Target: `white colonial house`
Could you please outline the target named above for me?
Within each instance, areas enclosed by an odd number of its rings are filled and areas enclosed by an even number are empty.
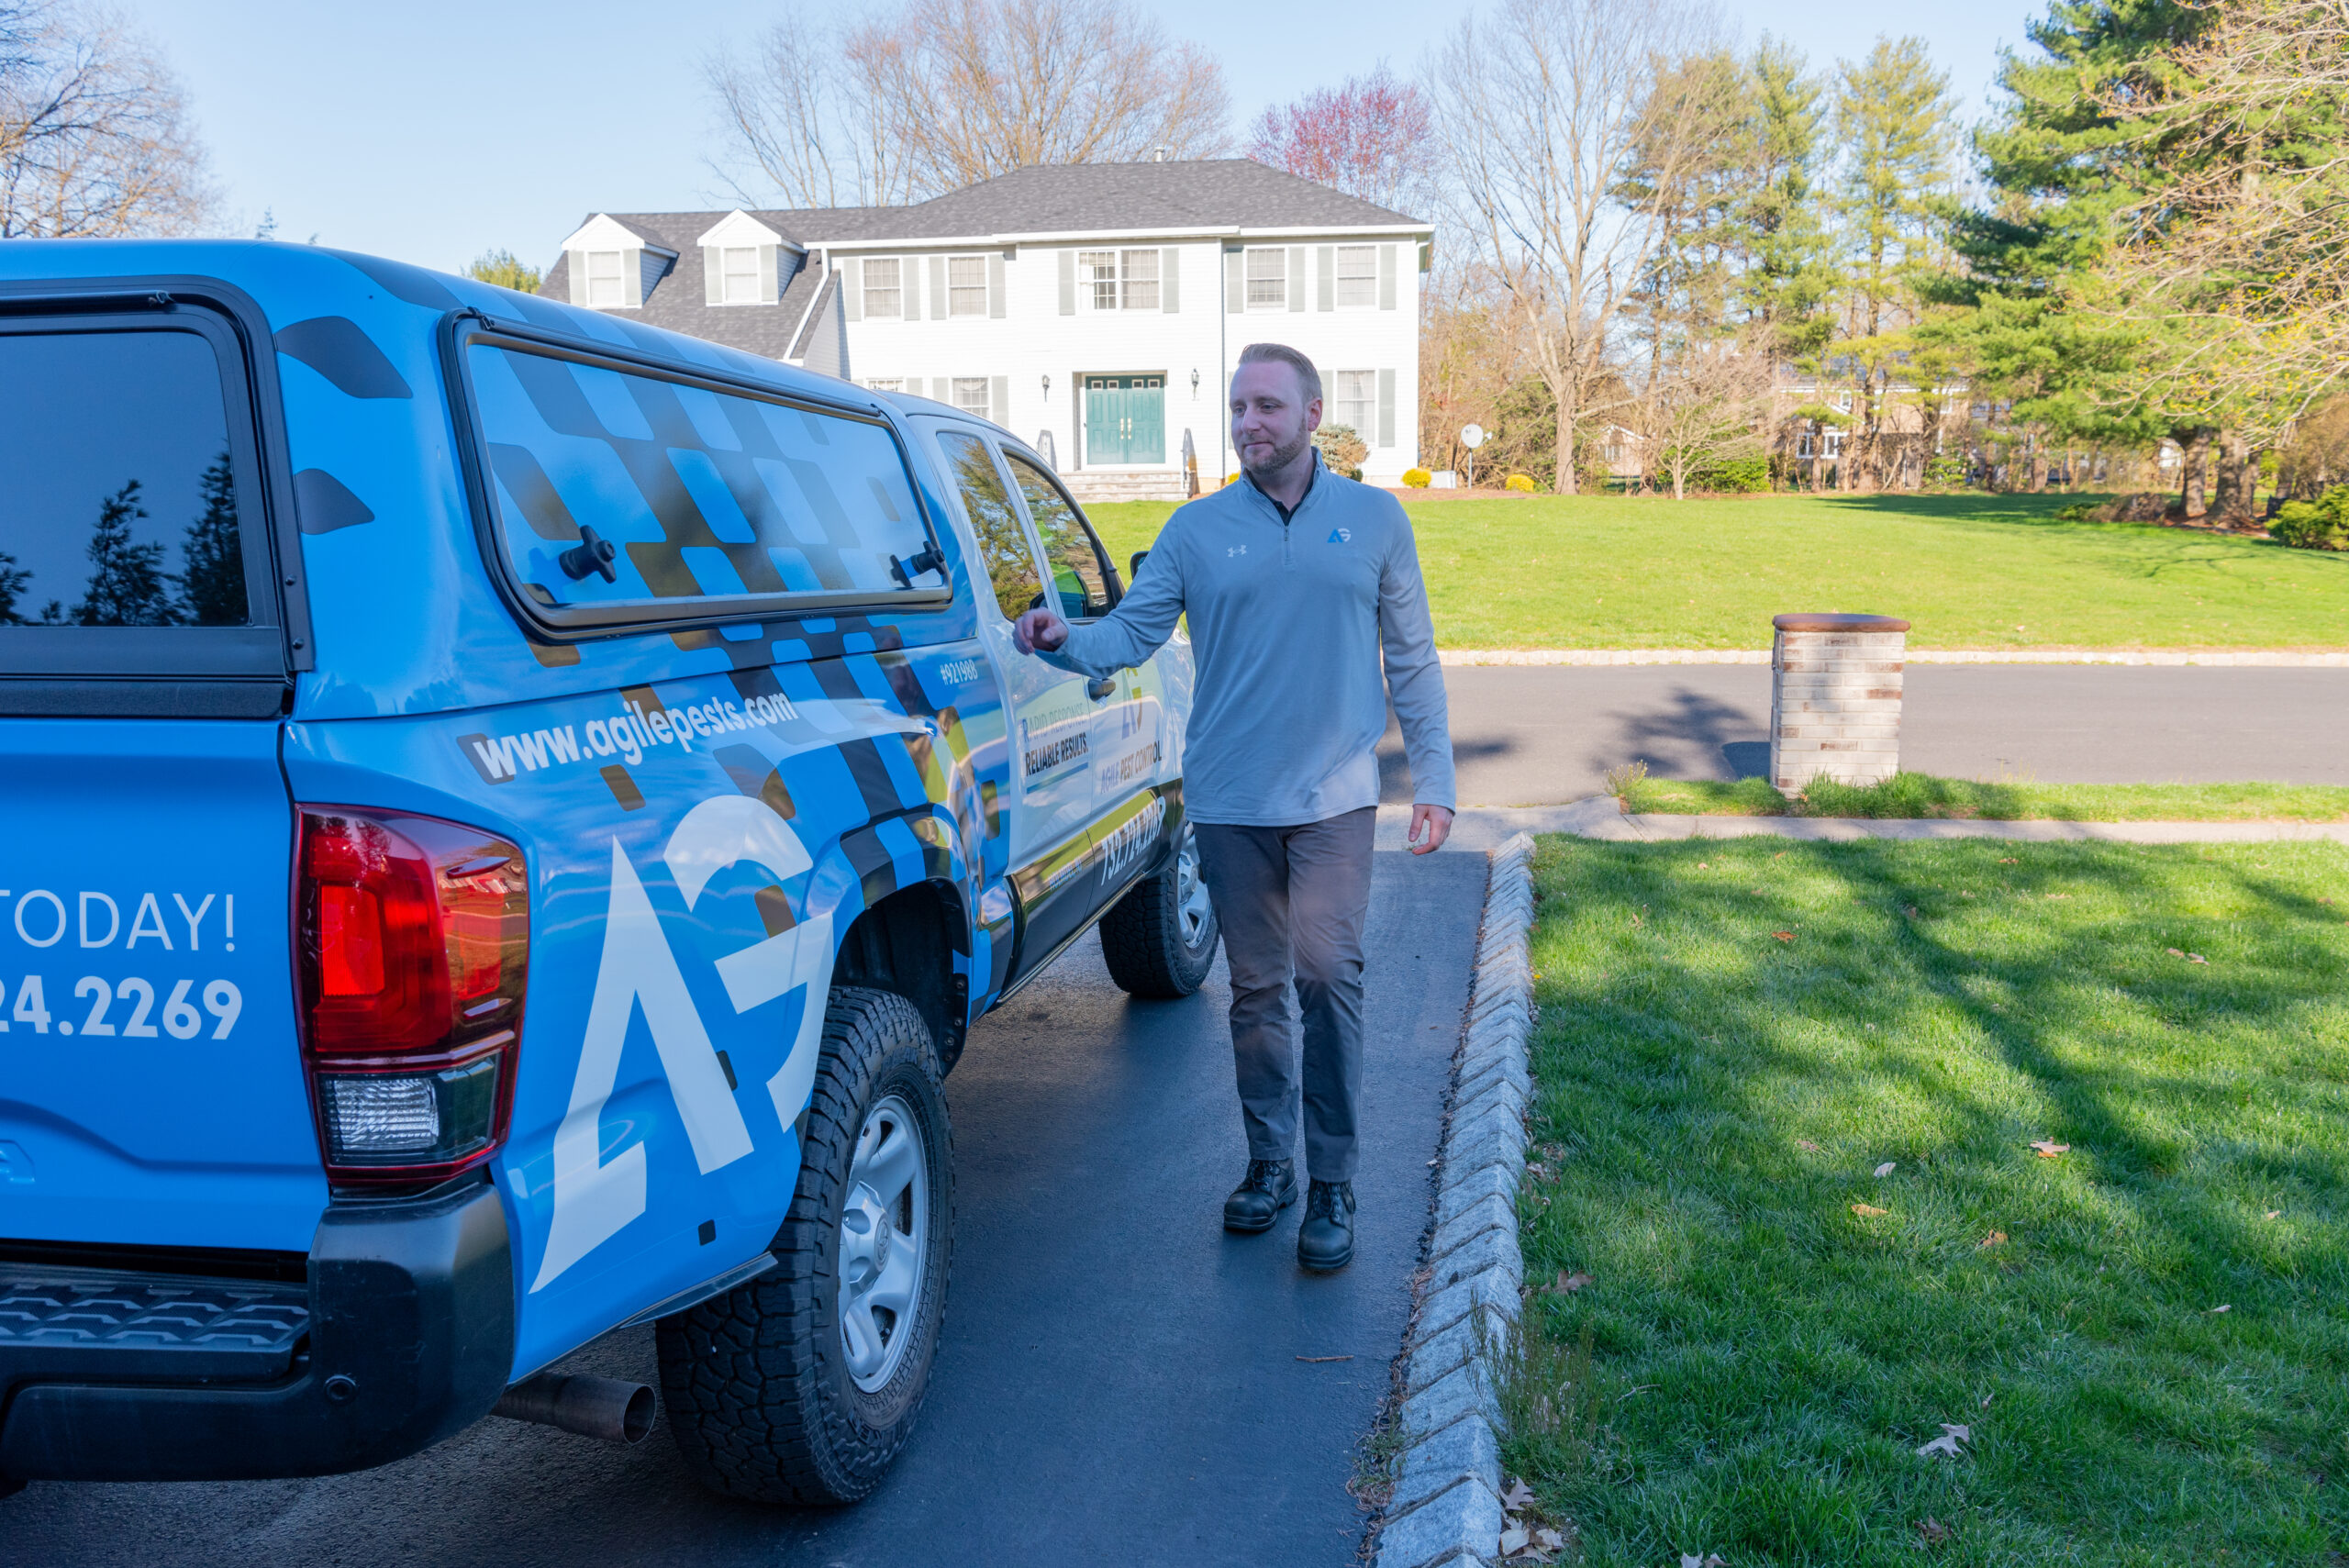
[[[1029,167],[920,204],[899,207],[594,215],[567,239],[543,286],[548,294],[880,388],[919,394],[980,414],[1039,445],[1083,499],[1177,497],[1187,491],[1186,452],[1208,489],[1233,467],[1222,394],[1240,350],[1253,340],[1281,340],[1307,353],[1322,372],[1326,423],[1352,426],[1370,448],[1364,478],[1391,484],[1417,462],[1418,290],[1433,236],[1427,224],[1246,159]]]

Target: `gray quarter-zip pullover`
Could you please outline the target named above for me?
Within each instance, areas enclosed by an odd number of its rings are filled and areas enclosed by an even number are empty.
[[[1328,473],[1316,453],[1313,483],[1286,523],[1268,497],[1244,479],[1177,508],[1163,528],[1131,589],[1108,617],[1072,628],[1062,650],[1039,655],[1055,666],[1097,678],[1146,661],[1186,614],[1198,676],[1185,756],[1185,810],[1200,823],[1289,827],[1376,805],[1380,787],[1374,750],[1385,730],[1387,689],[1402,730],[1417,803],[1453,807],[1455,795],[1446,699],[1409,519],[1392,495]]]

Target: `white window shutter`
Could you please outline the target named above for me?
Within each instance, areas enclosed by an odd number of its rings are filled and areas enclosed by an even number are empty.
[[[1068,316],[1075,315],[1075,271],[1076,252],[1072,250],[1062,250],[1058,255],[1059,314]]]
[[[1008,375],[996,375],[990,379],[990,418],[996,423],[1008,428],[1009,420],[1009,379]]]
[[[1377,445],[1383,449],[1396,446],[1397,391],[1397,372],[1392,369],[1380,369],[1377,373]]]
[[[907,257],[899,259],[900,290],[900,318],[908,321],[918,318],[920,315],[920,299],[918,258]]]
[[[1243,250],[1232,249],[1225,251],[1225,287],[1227,313],[1240,314],[1244,312],[1246,290],[1244,271],[1245,258]]]
[[[717,306],[724,303],[723,280],[722,248],[718,246],[703,246],[705,262],[705,303],[708,306]]]
[[[932,377],[930,396],[936,401],[952,404],[952,390],[951,378],[943,377]]]
[[[1161,250],[1161,286],[1163,313],[1179,313],[1179,261],[1181,252],[1177,248],[1166,247]]]
[[[934,255],[929,258],[929,272],[930,315],[932,319],[944,319],[948,314],[949,301],[945,256]]]
[[[1319,311],[1328,312],[1334,310],[1334,247],[1325,245],[1317,248],[1318,289],[1317,305]]]
[[[853,256],[837,263],[841,283],[841,292],[845,319],[850,322],[859,322],[863,319],[862,304],[862,289],[863,258]]]
[[[1008,312],[1005,259],[1001,251],[989,254],[987,272],[989,305],[989,316],[994,318],[1006,318]]]
[[[761,304],[771,305],[778,303],[780,295],[779,277],[779,247],[766,245],[759,247]]]
[[[1306,248],[1301,246],[1288,247],[1287,306],[1290,312],[1302,312],[1307,308],[1306,293]]]
[[[1390,243],[1380,246],[1379,265],[1379,309],[1389,310],[1397,309],[1397,246]]]
[[[583,307],[588,304],[589,287],[586,267],[586,251],[573,250],[565,252],[570,303]]]

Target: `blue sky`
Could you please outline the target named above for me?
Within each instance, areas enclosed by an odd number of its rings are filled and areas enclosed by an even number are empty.
[[[689,0],[685,6],[569,0],[527,7],[421,0],[384,6],[281,0],[130,0],[124,9],[159,43],[184,83],[231,213],[249,227],[272,211],[279,234],[451,269],[497,245],[542,265],[585,212],[729,206],[705,161],[717,146],[700,87],[699,58],[722,37],[747,37],[780,10],[773,0]],[[1349,0],[1341,30],[1321,7],[1270,6],[1246,0],[1152,5],[1170,32],[1211,49],[1224,62],[1241,125],[1264,106],[1385,61],[1410,75],[1463,11],[1418,0]],[[1913,0],[1898,6],[1850,0],[1742,0],[1722,9],[1748,42],[1765,30],[1799,45],[1818,62],[1863,52],[1878,31],[1920,34],[1949,72],[1969,120],[1987,102],[1999,47],[2021,44],[2024,23],[2044,6],[2021,0]]]

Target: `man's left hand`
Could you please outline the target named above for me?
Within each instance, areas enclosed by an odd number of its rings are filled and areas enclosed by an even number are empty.
[[[1406,842],[1414,854],[1426,854],[1441,847],[1448,837],[1454,817],[1453,809],[1432,805],[1416,804],[1413,808]],[[1424,834],[1425,842],[1419,841]]]

